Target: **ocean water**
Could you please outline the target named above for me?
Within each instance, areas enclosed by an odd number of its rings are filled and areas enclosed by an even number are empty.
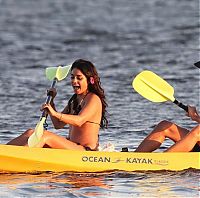
[[[100,1],[94,0],[77,1],[69,0],[27,0],[0,0],[0,129],[0,143],[3,144],[30,128],[35,127],[41,113],[39,109],[46,97],[46,90],[51,84],[45,77],[44,72],[46,67],[69,64],[79,58],[88,59],[95,64],[101,78],[102,85],[105,90],[108,104],[109,122],[109,128],[100,132],[100,143],[112,142],[118,150],[125,146],[133,151],[158,122],[164,119],[175,122],[181,126],[191,129],[196,124],[186,117],[184,111],[170,102],[162,103],[152,103],[143,98],[134,91],[131,85],[133,78],[141,71],[147,69],[159,74],[173,86],[175,91],[175,97],[183,103],[193,105],[199,108],[199,71],[193,64],[199,60],[199,0],[140,0],[104,0]],[[187,170],[178,172],[165,171],[157,172],[116,172],[92,174],[64,173],[18,174],[0,174],[0,197],[199,197],[199,170]],[[56,101],[58,109],[62,109],[72,93],[70,85],[70,78],[57,84],[58,94]],[[173,144],[168,139],[158,151],[162,151]],[[67,132],[60,130],[59,134],[63,135]],[[53,128],[50,121],[49,128]]]

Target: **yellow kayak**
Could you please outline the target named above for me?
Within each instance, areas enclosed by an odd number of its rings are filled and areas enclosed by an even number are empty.
[[[191,152],[183,153],[185,152],[175,153],[147,153],[125,152],[116,152],[94,151],[76,151],[60,149],[40,148],[31,148],[22,146],[0,145],[0,172],[37,172],[46,171],[61,172],[65,171],[76,172],[97,172],[118,170],[123,171],[133,171],[166,170],[177,171],[187,169],[189,168],[200,169],[200,152]]]

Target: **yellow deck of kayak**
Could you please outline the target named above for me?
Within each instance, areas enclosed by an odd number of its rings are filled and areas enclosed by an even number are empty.
[[[187,169],[189,168],[200,169],[200,152],[176,153],[147,153],[125,152],[111,152],[89,151],[75,151],[59,149],[37,148],[32,148],[21,146],[0,145],[0,172],[24,172],[47,171],[60,172],[64,171],[83,172],[97,172],[118,170],[125,171],[136,171],[163,170],[168,170],[177,171]]]

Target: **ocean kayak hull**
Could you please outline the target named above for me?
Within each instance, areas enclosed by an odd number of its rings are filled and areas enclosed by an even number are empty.
[[[31,148],[22,146],[0,145],[0,172],[37,172],[46,171],[61,172],[65,171],[74,172],[97,172],[118,170],[123,171],[143,171],[166,170],[177,171],[187,169],[189,168],[200,169],[200,153],[195,152],[183,153],[147,153],[125,152],[111,152],[89,151],[76,151],[60,149],[40,148]]]

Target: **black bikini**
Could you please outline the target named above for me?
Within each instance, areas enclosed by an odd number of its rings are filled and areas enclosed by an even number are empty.
[[[193,148],[191,152],[200,152],[200,147],[197,143]]]
[[[81,145],[80,143],[77,143],[77,145],[80,145],[84,147],[86,151],[97,151],[98,150],[99,142],[97,145],[94,149],[89,148],[91,147]]]

